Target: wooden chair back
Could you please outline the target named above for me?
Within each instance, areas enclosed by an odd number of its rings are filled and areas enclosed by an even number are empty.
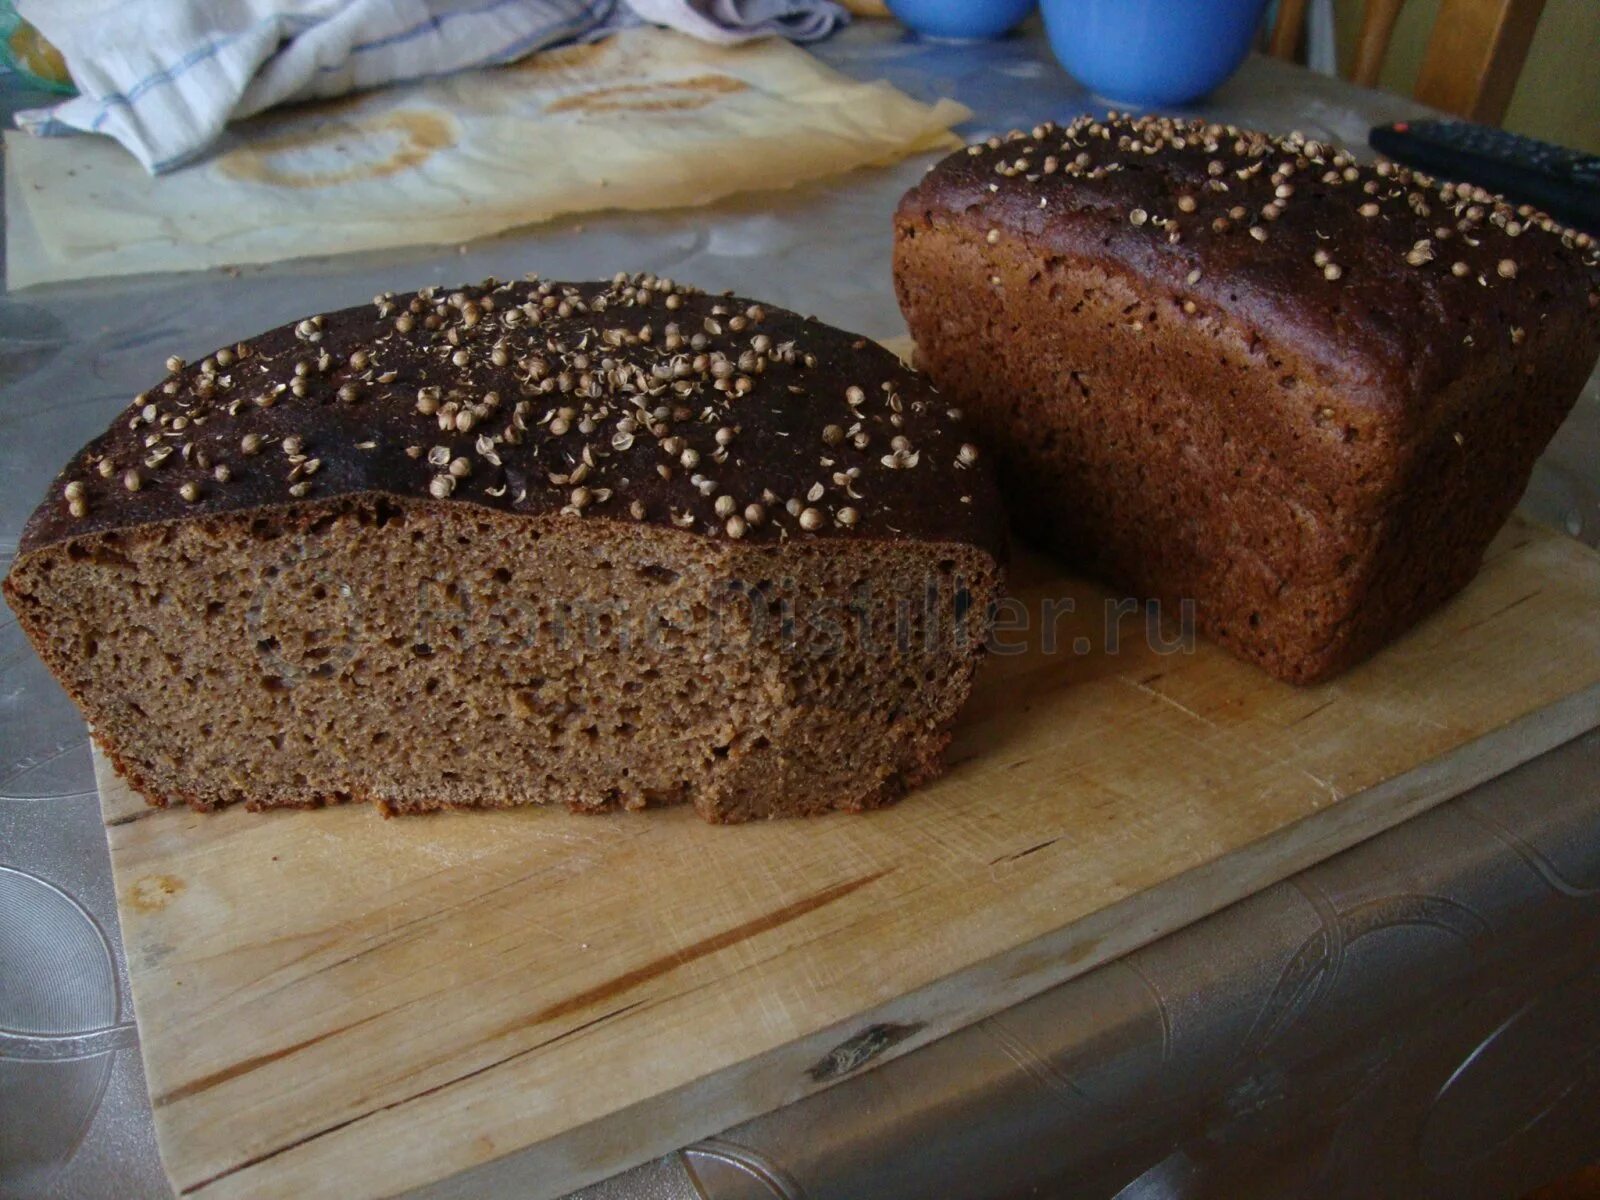
[[[1414,97],[1423,103],[1472,120],[1496,124],[1504,117],[1546,0],[1442,0],[1414,88]],[[1366,0],[1350,79],[1369,87],[1377,83],[1403,0]],[[1268,44],[1276,57],[1294,61],[1303,29],[1307,0],[1280,0],[1278,16]]]

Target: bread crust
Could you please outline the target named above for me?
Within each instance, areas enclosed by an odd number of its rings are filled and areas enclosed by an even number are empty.
[[[776,307],[733,296],[705,294],[653,276],[632,276],[601,283],[501,282],[376,297],[374,303],[295,321],[189,364],[169,359],[169,372],[67,463],[24,528],[18,556],[88,534],[198,516],[289,507],[308,500],[385,492],[412,499],[444,498],[528,516],[570,511],[728,536],[729,517],[739,516],[739,538],[754,542],[833,537],[935,538],[1004,551],[1004,515],[987,473],[959,460],[969,432],[920,376],[875,342]],[[895,437],[907,437],[914,453],[891,465]],[[818,522],[802,530],[798,511],[815,508]],[[737,500],[736,512],[717,511],[723,496]],[[571,501],[580,486],[589,496],[580,508]],[[762,506],[760,520],[745,519],[751,504]]]

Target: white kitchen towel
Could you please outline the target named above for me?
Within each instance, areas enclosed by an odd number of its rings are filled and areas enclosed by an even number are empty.
[[[17,10],[60,50],[81,94],[54,107],[18,113],[19,128],[44,135],[82,131],[110,135],[127,148],[153,174],[169,170],[204,154],[228,122],[288,102],[324,98],[391,83],[513,61],[539,48],[577,39],[588,40],[647,19],[723,45],[773,34],[804,41],[824,37],[849,17],[831,0],[18,0]]]

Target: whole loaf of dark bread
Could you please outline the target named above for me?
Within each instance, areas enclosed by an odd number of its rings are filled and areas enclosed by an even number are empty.
[[[895,288],[920,354],[936,385],[973,417],[994,453],[1013,518],[1028,535],[1125,588],[1170,601],[1195,600],[1202,629],[1229,649],[1292,682],[1326,679],[1373,652],[1463,587],[1525,488],[1532,465],[1571,407],[1600,354],[1600,272],[1592,239],[1472,187],[1437,181],[1386,162],[1366,166],[1332,145],[1197,122],[1111,116],[1013,133],[948,156],[904,197],[895,219]]]
[[[186,364],[179,361],[66,466],[28,525],[4,589],[26,632],[90,720],[99,743],[152,803],[299,805],[366,798],[391,811],[555,801],[583,809],[688,801],[721,822],[881,804],[934,773],[983,648],[985,617],[999,585],[1004,522],[988,464],[928,382],[879,346],[793,313],[640,275],[605,283],[520,282],[377,297],[372,305],[308,318]]]

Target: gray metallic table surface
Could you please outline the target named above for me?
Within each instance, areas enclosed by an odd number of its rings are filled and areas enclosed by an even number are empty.
[[[879,1070],[586,1191],[589,1197],[1001,1197],[1510,1196],[1600,1154],[1600,735],[1589,736],[1173,936]],[[889,285],[889,211],[924,165],[914,161],[783,192],[740,197],[708,209],[568,219],[463,247],[372,253],[225,272],[66,284],[0,297],[0,567],[14,554],[22,522],[60,463],[148,381],[169,352],[189,357],[309,311],[362,302],[375,292],[534,270],[580,279],[636,268],[763,296],[879,338],[902,331]],[[84,727],[5,613],[0,613],[0,1197],[137,1197],[168,1195],[153,1139]],[[952,94],[974,110],[969,137],[1072,115],[1093,105],[1052,62],[1038,33],[971,48],[918,43],[885,24],[860,24],[818,52],[851,75],[886,78],[923,99]],[[1418,114],[1417,105],[1258,59],[1201,108],[1209,117],[1361,144],[1369,124]],[[1600,532],[1600,397],[1593,383],[1535,474],[1526,509],[1594,545]],[[6,110],[39,101],[0,83]]]

